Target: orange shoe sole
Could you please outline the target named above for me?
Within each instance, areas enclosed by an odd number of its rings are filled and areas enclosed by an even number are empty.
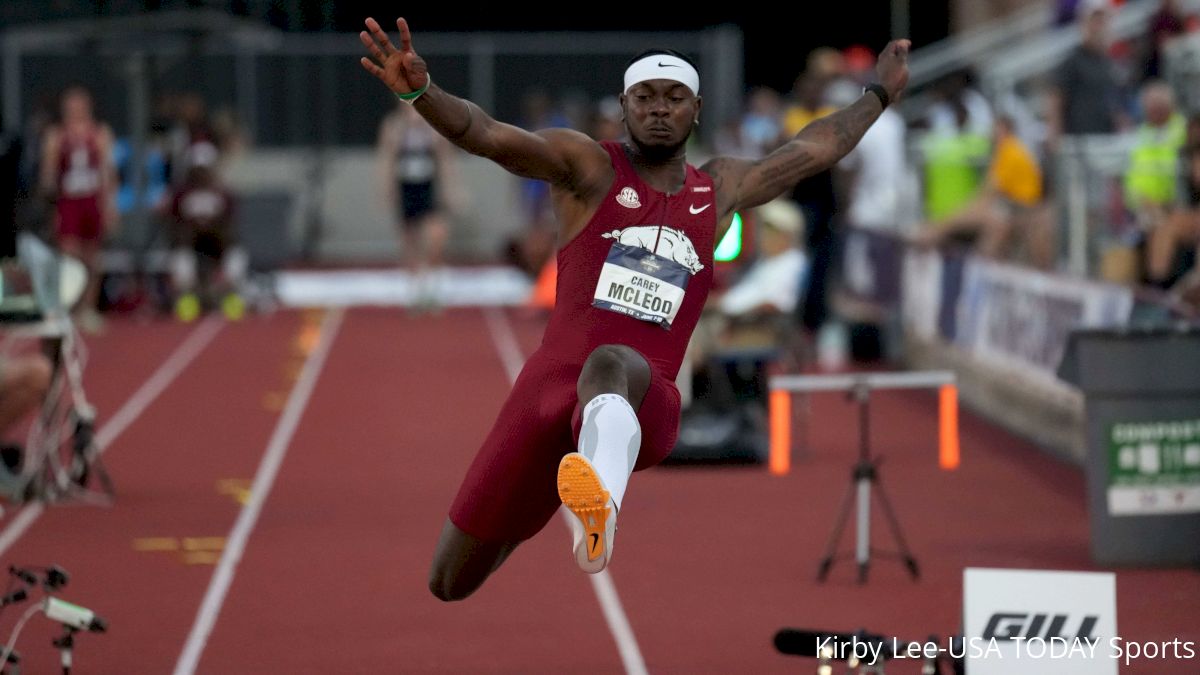
[[[560,463],[557,480],[558,492],[562,502],[580,521],[584,525],[588,561],[596,561],[605,555],[606,537],[606,527],[610,512],[609,506],[610,494],[604,487],[593,466],[584,456],[578,453],[570,453],[563,457]]]

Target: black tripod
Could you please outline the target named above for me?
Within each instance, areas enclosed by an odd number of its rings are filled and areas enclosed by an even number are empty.
[[[64,626],[65,631],[63,635],[57,638],[52,641],[53,646],[59,649],[63,675],[70,675],[73,664],[73,656],[74,636],[77,631],[74,627]]]
[[[899,548],[899,552],[875,552],[900,557],[904,562],[911,576],[915,581],[919,576],[918,566],[907,545],[898,521],[884,492],[878,470],[881,459],[871,457],[869,447],[869,388],[865,380],[859,379],[850,393],[858,403],[859,413],[860,452],[858,460],[853,469],[851,483],[843,501],[837,521],[828,543],[825,555],[820,564],[817,575],[817,582],[824,581],[836,557],[836,552],[853,500],[857,503],[855,558],[858,566],[858,584],[866,583],[872,550],[870,546],[870,498],[872,485],[878,490],[879,500]]]

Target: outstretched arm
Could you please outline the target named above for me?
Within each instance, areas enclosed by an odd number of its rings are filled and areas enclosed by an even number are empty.
[[[716,157],[702,168],[713,178],[717,196],[718,211],[723,215],[760,205],[777,197],[803,179],[829,168],[852,150],[883,111],[882,101],[876,94],[868,92],[852,105],[807,125],[791,140],[766,157],[756,161]],[[908,80],[907,55],[910,43],[907,39],[890,42],[880,57],[877,68],[880,82],[891,101],[897,101]]]
[[[607,155],[599,145],[582,133],[563,129],[546,130],[534,133],[495,120],[470,101],[449,94],[432,82],[426,63],[414,50],[407,22],[402,17],[396,21],[400,36],[400,49],[396,48],[376,21],[369,18],[360,37],[370,56],[361,58],[362,66],[397,94],[410,94],[427,88],[415,101],[416,109],[437,131],[463,150],[492,160],[511,172],[524,177],[544,180],[561,189],[580,194],[588,190],[590,180],[610,165]]]
[[[436,138],[435,151],[437,158],[437,172],[440,189],[439,194],[443,201],[442,205],[453,213],[460,213],[466,208],[468,201],[468,196],[462,185],[458,159],[458,151],[447,141],[443,138]]]

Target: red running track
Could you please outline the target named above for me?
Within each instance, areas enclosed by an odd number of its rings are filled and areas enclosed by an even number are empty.
[[[622,659],[588,578],[573,567],[566,528],[557,519],[518,551],[481,591],[464,603],[440,604],[425,590],[428,559],[459,481],[508,389],[509,380],[484,316],[478,309],[414,318],[396,310],[354,309],[345,315],[260,513],[199,658],[198,673],[492,673],[623,672]],[[919,583],[909,582],[898,564],[878,558],[865,587],[854,584],[852,563],[840,561],[824,586],[812,580],[855,460],[854,410],[835,395],[812,399],[811,450],[784,479],[769,476],[763,467],[661,468],[638,474],[630,488],[611,576],[647,667],[653,673],[805,672],[806,662],[774,654],[770,637],[782,625],[871,630],[917,639],[956,631],[961,619],[961,577],[964,566],[1095,569],[1088,561],[1083,476],[967,413],[963,417],[963,467],[953,474],[937,471],[933,396],[881,395],[875,399],[874,442],[884,456],[884,484],[925,575]],[[6,553],[3,564],[61,564],[73,574],[61,597],[95,609],[112,623],[108,634],[78,637],[75,673],[171,673],[178,662],[253,477],[322,323],[321,313],[282,313],[227,326],[110,446],[106,459],[119,491],[114,508],[51,506]],[[1119,633],[1128,640],[1200,639],[1200,584],[1194,571],[1118,571]],[[116,323],[93,346],[86,384],[103,417],[118,408],[194,329],[170,323]],[[50,623],[35,616],[18,643],[29,673],[56,672]],[[535,349],[543,324],[509,315],[523,354]],[[1156,661],[1121,670],[1125,673],[1193,673],[1198,662]],[[6,636],[19,612],[11,608],[0,618],[0,637]],[[873,522],[876,545],[887,547],[885,523]],[[888,672],[917,673],[916,664],[897,664]]]

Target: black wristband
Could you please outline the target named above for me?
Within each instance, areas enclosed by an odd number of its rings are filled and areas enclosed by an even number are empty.
[[[885,88],[881,84],[875,83],[867,85],[864,89],[864,94],[868,92],[874,93],[880,101],[884,110],[888,107],[890,102],[890,98]]]

